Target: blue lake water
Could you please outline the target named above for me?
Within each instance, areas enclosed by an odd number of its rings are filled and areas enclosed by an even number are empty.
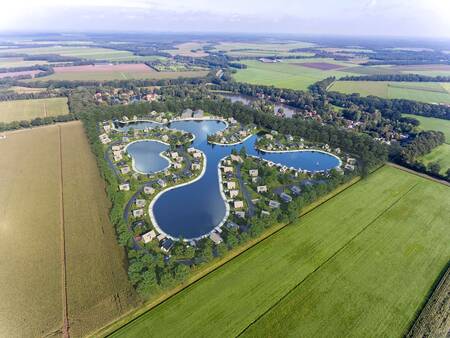
[[[206,121],[178,121],[170,123],[169,128],[190,132],[196,136],[192,146],[204,152],[207,159],[207,164],[204,175],[198,180],[191,184],[179,187],[165,192],[156,200],[153,206],[153,213],[158,226],[164,233],[173,238],[194,239],[205,235],[212,231],[222,221],[226,214],[226,205],[220,193],[218,177],[218,165],[220,160],[229,155],[233,149],[239,150],[244,146],[248,154],[298,169],[305,169],[311,171],[327,170],[339,166],[339,160],[332,155],[320,152],[309,151],[282,153],[268,153],[258,152],[254,146],[257,139],[256,135],[249,138],[242,144],[231,146],[221,146],[208,144],[207,135],[226,129],[224,122],[204,120]],[[154,142],[150,141],[145,143],[141,142],[134,143],[129,148],[136,144],[138,149],[133,149],[135,160],[147,168],[155,168],[159,165],[153,166],[152,161],[158,163],[162,160],[158,152],[154,150]],[[134,123],[133,128],[145,129],[149,126],[142,123]],[[146,160],[140,161],[141,156]],[[144,151],[147,146],[148,152]]]
[[[169,147],[169,146],[160,142],[147,140],[142,141],[134,142],[127,147],[126,152],[131,156],[133,160],[134,166],[138,172],[145,173],[153,173],[161,171],[165,169],[170,166],[170,162],[165,158],[160,155],[160,153],[166,151]]]

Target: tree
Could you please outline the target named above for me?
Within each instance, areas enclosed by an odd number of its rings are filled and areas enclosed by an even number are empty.
[[[429,171],[433,174],[435,175],[439,175],[441,168],[439,164],[440,163],[435,162],[431,162],[428,167]]]
[[[186,279],[188,277],[190,270],[188,266],[184,264],[177,264],[175,267],[174,272],[174,276],[177,281],[182,281]]]

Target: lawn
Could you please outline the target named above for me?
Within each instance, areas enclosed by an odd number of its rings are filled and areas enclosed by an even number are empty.
[[[66,97],[62,97],[58,98],[36,99],[4,101],[0,102],[0,122],[8,122],[26,120],[30,120],[39,117],[53,116],[64,115],[69,113]]]
[[[435,280],[450,258],[450,232],[448,227],[450,195],[448,187],[390,167],[384,167],[303,217],[247,251],[207,276],[116,332],[111,336],[126,337],[163,335],[167,337],[184,336],[199,336],[217,337],[242,335],[255,336],[347,336],[378,336],[401,337],[406,332]]]
[[[308,86],[318,81],[330,76],[340,77],[351,74],[344,71],[336,70],[324,70],[303,66],[302,63],[309,63],[318,62],[334,64],[342,66],[342,70],[350,64],[335,61],[331,59],[287,59],[282,62],[276,63],[265,63],[254,60],[241,61],[249,68],[239,70],[233,76],[236,81],[265,85],[272,85],[276,87],[293,89],[306,90]]]
[[[379,81],[336,81],[329,89],[329,91],[336,91],[348,94],[358,93],[364,96],[372,95],[390,99],[406,99],[419,101],[429,103],[443,103],[450,104],[450,92],[443,83],[433,82],[401,82]]]
[[[66,271],[69,323],[71,337],[80,337],[112,320],[135,305],[135,298],[123,265],[124,251],[117,245],[114,228],[108,221],[108,201],[105,194],[104,186],[80,122],[71,122],[60,126],[56,125],[5,133],[7,138],[0,141],[0,149],[3,159],[0,169],[0,213],[1,245],[0,277],[2,281],[0,289],[0,310],[1,316],[0,337],[42,337],[50,335],[57,335],[63,321],[62,273],[63,269],[62,248],[62,223],[65,229]]]

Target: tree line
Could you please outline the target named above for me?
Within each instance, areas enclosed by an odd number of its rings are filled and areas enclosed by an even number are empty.
[[[415,74],[371,74],[373,75],[351,76],[345,76],[338,79],[341,81],[384,81],[421,82],[450,82],[450,76],[430,76]]]

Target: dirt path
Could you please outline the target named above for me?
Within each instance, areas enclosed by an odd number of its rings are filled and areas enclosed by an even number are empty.
[[[62,285],[63,319],[63,327],[62,329],[63,337],[70,338],[69,329],[68,306],[67,294],[66,263],[66,256],[65,233],[65,226],[64,207],[63,174],[63,168],[62,145],[62,140],[61,125],[58,126],[59,136],[60,167],[60,207],[61,240],[61,247],[62,269]]]
[[[404,171],[430,180],[447,186],[450,186],[450,183],[446,181],[435,178],[423,173],[418,172],[408,168],[402,166],[391,162],[387,162],[386,164],[390,166]]]

